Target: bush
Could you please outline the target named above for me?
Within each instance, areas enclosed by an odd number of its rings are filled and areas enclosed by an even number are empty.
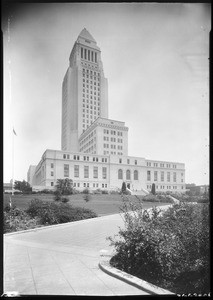
[[[102,193],[101,189],[96,189],[94,192],[94,194],[102,194]]]
[[[43,189],[42,191],[41,189],[41,193],[48,194],[54,194],[54,191],[52,190],[47,189]]]
[[[141,210],[139,206],[137,211],[129,213],[126,207],[124,208],[125,212],[124,216],[125,228],[119,230],[119,240],[109,238],[117,253],[110,261],[113,266],[140,278],[163,288],[168,289],[176,293],[208,293],[210,289],[209,280],[209,265],[210,261],[209,240],[209,206],[205,204],[189,204],[184,203],[174,205],[161,214],[156,208],[152,209],[150,213]]]
[[[108,190],[102,190],[102,194],[108,194]]]
[[[60,191],[56,190],[55,192],[54,190],[54,197],[55,201],[60,201],[61,199],[61,195]]]
[[[64,203],[65,203],[69,202],[69,198],[65,197],[62,197],[61,201]]]
[[[154,202],[158,202],[159,201],[157,197],[158,196],[156,196],[152,194],[147,194],[149,195],[143,196],[142,200],[145,201]]]
[[[13,207],[11,209],[7,206],[4,210],[4,233],[12,232],[17,231],[29,229],[38,227],[39,226],[39,222],[38,218],[30,218],[30,216],[25,212],[20,209]]]
[[[85,194],[84,197],[83,197],[86,202],[89,202],[91,200],[91,196],[89,194]]]
[[[32,200],[27,210],[27,213],[32,217],[38,217],[40,221],[41,224],[45,225],[49,225],[62,223],[75,221],[90,218],[97,217],[97,216],[92,210],[76,207],[74,207],[66,203],[60,202],[47,202],[36,199],[35,199],[33,200]]]
[[[81,192],[84,194],[89,194],[89,190],[90,189],[86,188]]]

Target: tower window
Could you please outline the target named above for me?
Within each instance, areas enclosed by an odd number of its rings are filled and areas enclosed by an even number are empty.
[[[97,64],[97,53],[95,51],[95,61]]]
[[[90,50],[88,50],[88,59],[90,62]]]
[[[81,48],[81,58],[83,58],[83,48]]]
[[[87,59],[87,51],[88,50],[84,49],[84,59]]]

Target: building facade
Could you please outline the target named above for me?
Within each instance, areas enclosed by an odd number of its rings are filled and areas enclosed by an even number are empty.
[[[79,145],[78,140],[81,134],[99,117],[108,118],[108,85],[107,80],[104,75],[103,66],[101,59],[101,52],[96,42],[89,32],[84,28],[81,32],[76,41],[71,52],[69,60],[69,66],[65,75],[62,86],[62,123],[61,146],[61,150],[72,151],[79,151]]]
[[[151,160],[139,157],[128,156],[128,128],[124,122],[108,119],[108,87],[107,80],[104,75],[103,66],[101,59],[101,52],[96,42],[89,32],[84,28],[78,37],[71,52],[69,66],[63,81],[62,90],[62,120],[61,143],[61,150],[46,150],[36,168],[32,181],[35,189],[54,189],[58,179],[69,178],[73,180],[73,184],[76,189],[82,190],[86,188],[93,190],[99,189],[116,190],[120,189],[124,180],[130,190],[144,192],[151,191],[152,184],[155,183],[156,191],[160,191],[185,192],[185,165],[181,163]]]
[[[35,173],[36,167],[37,166],[31,165],[30,166],[27,173],[27,182],[32,186],[34,184],[33,179]]]
[[[35,185],[49,189],[53,189],[58,179],[62,179],[69,178],[73,180],[73,185],[76,189],[81,190],[88,188],[92,190],[100,189],[113,190],[119,190],[121,187],[124,180],[131,191],[151,191],[152,182],[156,184],[156,191],[163,192],[169,191],[176,192],[181,192],[185,191],[185,168],[184,164],[159,161],[153,161],[142,158],[129,156],[107,155],[102,155],[88,154],[80,152],[76,153],[47,149],[43,155],[41,160],[36,168],[35,175]]]

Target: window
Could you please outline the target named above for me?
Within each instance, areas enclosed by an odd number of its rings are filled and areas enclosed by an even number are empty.
[[[51,164],[51,168],[54,168],[54,164],[52,162]]]
[[[55,183],[51,182],[51,186],[54,186],[54,184]]]
[[[127,170],[126,173],[126,180],[130,180],[130,170]]]
[[[69,165],[68,164],[64,164],[64,177],[69,177]]]
[[[173,181],[176,182],[176,172],[173,172]]]
[[[164,181],[164,173],[165,172],[161,171],[161,181]]]
[[[93,167],[93,178],[98,178],[98,167]]]
[[[135,165],[137,165],[137,160],[135,160]]]
[[[63,154],[63,158],[66,159],[66,154]]]
[[[120,157],[119,162],[120,163],[122,163],[122,159]]]
[[[118,171],[118,179],[123,179],[123,172],[120,168]]]
[[[167,182],[170,182],[170,172],[167,172]]]
[[[97,53],[95,51],[95,62],[97,62]]]
[[[107,168],[106,167],[102,167],[102,178],[105,179],[107,178]]]
[[[79,177],[79,165],[74,165],[74,177]]]
[[[89,166],[84,166],[84,178],[89,178]]]
[[[134,180],[138,180],[138,171],[136,169],[134,172]]]
[[[147,171],[147,181],[150,181],[151,179],[151,171]]]
[[[52,170],[51,172],[51,176],[54,176],[54,172]]]
[[[130,164],[130,159],[127,159],[127,164]]]
[[[83,58],[83,48],[81,48],[81,58]]]
[[[88,50],[84,49],[84,59],[87,59],[87,51]]]
[[[155,181],[159,180],[157,179],[158,175],[158,172],[156,171],[154,171],[154,181]]]

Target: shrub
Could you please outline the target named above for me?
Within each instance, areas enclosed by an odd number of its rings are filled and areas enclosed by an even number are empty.
[[[108,194],[108,190],[102,190],[102,194]]]
[[[81,192],[84,194],[89,194],[89,190],[90,189],[86,188]]]
[[[55,201],[60,201],[61,199],[61,192],[59,190],[55,190],[57,191],[54,191],[54,197]]]
[[[209,245],[209,207],[205,204],[189,204],[184,203],[171,206],[167,211],[160,213],[156,208],[152,209],[150,213],[141,210],[141,206],[133,212],[129,213],[127,207],[124,207],[125,215],[124,213],[125,228],[119,230],[119,239],[109,238],[117,253],[111,260],[112,265],[122,270],[149,282],[170,290],[176,293],[208,293],[210,288],[209,283],[209,264],[210,260]]]
[[[38,218],[30,218],[30,216],[25,212],[18,208],[14,207],[11,209],[10,209],[7,207],[5,207],[4,212],[4,233],[12,232],[17,231],[29,229],[38,227],[39,226],[39,222]]]
[[[27,210],[27,213],[32,217],[38,217],[40,221],[41,224],[45,225],[49,225],[62,223],[75,221],[90,218],[97,217],[97,215],[92,211],[91,210],[72,206],[67,203],[59,202],[47,202],[36,199],[32,200]]]
[[[47,189],[43,189],[42,191],[41,189],[41,193],[48,194],[54,194],[54,191],[52,190]]]
[[[86,202],[89,202],[91,200],[91,196],[89,194],[85,194],[84,197],[83,197]]]
[[[142,200],[144,201],[155,202],[159,201],[157,197],[158,196],[156,196],[152,194],[147,194],[149,195],[143,196]]]
[[[102,193],[101,189],[96,189],[94,192],[94,194],[102,194]]]
[[[65,197],[62,197],[61,201],[64,203],[65,203],[69,202],[69,198]]]

